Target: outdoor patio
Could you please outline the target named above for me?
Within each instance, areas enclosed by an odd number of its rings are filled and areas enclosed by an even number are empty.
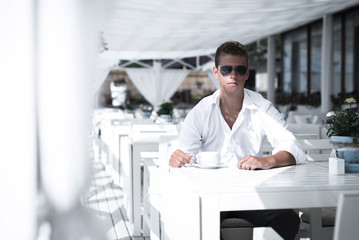
[[[91,186],[88,192],[84,196],[84,206],[88,207],[101,221],[102,227],[105,231],[108,240],[143,240],[149,238],[139,237],[131,237],[128,230],[128,221],[123,208],[123,192],[121,188],[114,183],[112,177],[105,171],[105,167],[102,163],[98,162],[93,164],[93,176]]]

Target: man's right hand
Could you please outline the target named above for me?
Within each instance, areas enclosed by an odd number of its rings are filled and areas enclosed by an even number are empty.
[[[178,149],[174,152],[172,154],[169,161],[169,165],[172,167],[180,168],[186,164],[190,163],[192,156],[190,153],[186,153]]]

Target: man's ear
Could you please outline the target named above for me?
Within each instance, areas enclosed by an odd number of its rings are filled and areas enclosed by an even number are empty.
[[[219,77],[218,76],[219,72],[217,67],[216,69],[215,65],[212,70],[214,77],[218,80]]]
[[[247,81],[249,77],[249,68],[247,68],[246,77],[245,81]]]

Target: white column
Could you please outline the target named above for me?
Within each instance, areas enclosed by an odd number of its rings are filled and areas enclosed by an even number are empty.
[[[98,37],[94,28],[96,17],[94,10],[94,1],[76,0],[38,0],[38,47],[37,51],[38,61],[38,91],[39,129],[41,172],[43,187],[50,203],[56,211],[62,213],[67,212],[78,204],[83,188],[89,183],[90,163],[88,155],[89,149],[89,143],[92,88]]]
[[[322,44],[322,55],[321,78],[321,112],[325,113],[331,110],[332,106],[330,96],[332,93],[332,83],[333,79],[332,74],[332,67],[333,51],[332,47],[333,31],[333,20],[332,15],[324,15],[323,18]]]
[[[0,106],[1,112],[0,116],[1,136],[0,145],[1,151],[0,184],[1,193],[0,216],[0,239],[16,239],[31,240],[35,239],[36,229],[36,151],[35,116],[35,105],[34,40],[34,1],[15,0],[11,1],[0,1],[0,29],[1,33],[0,46]]]
[[[157,61],[153,61],[153,69],[155,77],[155,83],[156,87],[155,91],[157,91],[157,92],[156,96],[159,96],[160,92],[161,86],[161,68],[162,70],[161,62]],[[155,110],[157,110],[159,106],[159,103],[163,101],[163,99],[161,99],[158,97],[158,98],[154,105]]]
[[[275,76],[276,72],[275,65],[275,40],[273,35],[272,35],[267,38],[268,39],[267,50],[267,64],[268,80],[267,99],[272,102],[275,103],[275,85],[274,87],[275,81]]]

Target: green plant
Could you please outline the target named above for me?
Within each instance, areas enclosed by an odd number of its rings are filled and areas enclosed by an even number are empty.
[[[195,83],[198,89],[201,89],[203,84],[205,83],[202,81],[197,80],[196,83]]]
[[[346,99],[350,98],[359,99],[359,94],[349,93],[344,93],[346,94],[332,95],[331,96],[331,101],[333,105],[333,109],[336,110],[342,109],[341,108],[343,104],[344,104]]]
[[[173,112],[173,105],[171,101],[166,101],[168,102],[164,102],[159,105],[159,108],[157,112],[158,115],[168,115],[172,116]]]
[[[356,100],[353,98],[347,98],[344,102],[348,104],[349,104],[349,108],[339,111],[335,112],[331,112],[330,116],[331,118],[331,122],[332,122],[329,127],[327,132],[327,136],[331,137],[332,136],[345,136],[354,137],[353,142],[354,144],[358,144],[359,132],[359,112],[352,108],[352,104],[356,104]]]
[[[136,108],[134,104],[128,103],[126,105],[126,109],[132,111],[134,111]]]
[[[126,109],[126,104],[121,104],[123,105],[121,105],[114,107],[122,110]]]
[[[126,83],[127,82],[123,79],[118,79],[120,80],[114,80],[114,85],[116,86],[125,85]]]

